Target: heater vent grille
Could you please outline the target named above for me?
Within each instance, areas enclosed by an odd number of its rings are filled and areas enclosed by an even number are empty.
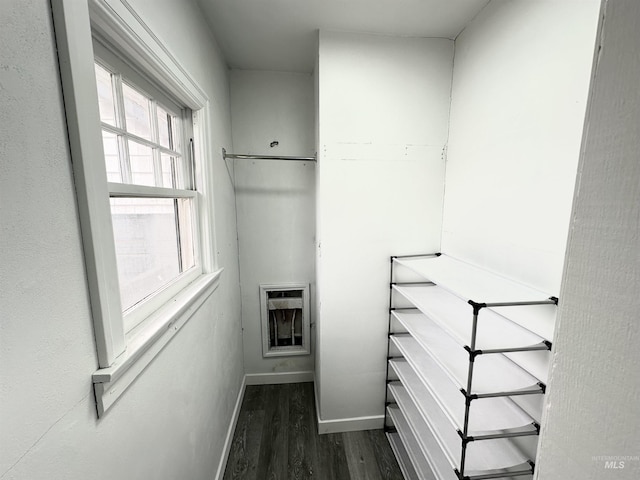
[[[309,288],[307,284],[273,285],[260,285],[261,314],[263,343],[263,356],[267,357],[272,356],[305,355],[310,353],[309,328]]]

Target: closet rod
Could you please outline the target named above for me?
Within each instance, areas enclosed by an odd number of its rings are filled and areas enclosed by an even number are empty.
[[[284,156],[255,155],[247,154],[239,154],[227,153],[226,149],[222,148],[223,159],[231,158],[238,159],[251,159],[274,160],[304,161],[311,161],[316,162],[316,156],[310,157]]]

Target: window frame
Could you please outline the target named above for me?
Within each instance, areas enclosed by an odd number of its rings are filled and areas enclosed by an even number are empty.
[[[207,160],[213,157],[207,138],[210,103],[208,97],[125,0],[51,0],[63,95],[80,222],[99,369],[92,376],[97,403],[98,416],[102,416],[218,286],[222,270],[217,267],[215,258],[211,167]],[[162,85],[162,89],[192,111],[194,148],[190,148],[198,175],[194,201],[199,211],[198,219],[201,273],[130,331],[125,330],[120,297],[109,197],[96,86],[92,40],[94,36],[120,53],[149,80]],[[143,194],[137,186],[118,184],[118,188]]]
[[[113,125],[100,121],[101,130],[123,137],[125,143],[129,140],[141,142],[164,153],[179,155],[185,166],[183,173],[188,180],[188,188],[148,186],[124,182],[107,182],[110,199],[117,198],[161,198],[172,199],[189,198],[193,200],[192,229],[195,265],[175,277],[160,288],[127,309],[123,307],[123,318],[125,334],[137,326],[194,280],[203,273],[200,251],[200,234],[197,220],[200,215],[198,206],[197,191],[195,187],[196,172],[191,144],[188,140],[193,136],[192,118],[191,109],[181,108],[176,101],[170,98],[136,71],[134,67],[129,64],[108,46],[103,44],[100,39],[94,37],[93,46],[95,63],[112,75],[116,75],[115,84],[126,84],[149,99],[169,113],[180,118],[181,151],[171,150],[158,142],[140,137],[124,128],[125,116],[122,100],[116,93],[121,87],[114,89],[115,121]],[[149,113],[152,120],[157,109],[153,105]],[[156,133],[156,129],[152,128],[152,138]],[[129,149],[125,147],[127,157]]]

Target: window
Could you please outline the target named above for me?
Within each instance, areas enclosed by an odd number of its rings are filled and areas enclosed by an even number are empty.
[[[127,388],[181,328],[218,285],[221,273],[216,267],[214,258],[211,186],[206,132],[210,105],[206,95],[127,2],[115,0],[51,0],[67,123],[99,367],[92,377],[99,417],[124,394]]]
[[[167,299],[180,286],[200,273],[197,237],[195,177],[196,173],[192,160],[191,143],[192,119],[190,110],[180,106],[138,74],[124,62],[98,42],[94,42],[95,70],[105,167],[107,176],[120,294],[125,323],[125,331],[131,330]]]

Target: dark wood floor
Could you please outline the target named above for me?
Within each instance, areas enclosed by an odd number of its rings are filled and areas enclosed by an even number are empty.
[[[402,475],[383,431],[379,430],[318,435],[317,431],[313,383],[247,386],[223,480],[239,479],[266,480],[308,479],[329,480],[402,480]]]

